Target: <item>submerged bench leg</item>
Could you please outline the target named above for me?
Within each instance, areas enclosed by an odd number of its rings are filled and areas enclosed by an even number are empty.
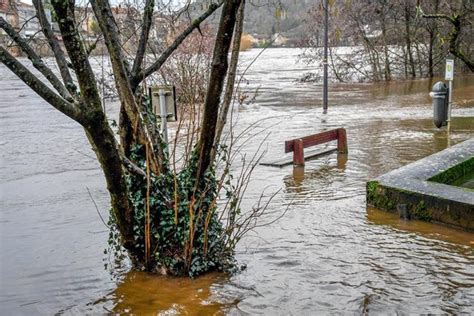
[[[338,153],[343,154],[347,154],[348,152],[347,138],[346,131],[344,128],[339,128],[337,131],[337,149]]]
[[[293,164],[299,166],[303,166],[305,165],[304,154],[304,150],[303,141],[302,139],[298,139],[294,141],[293,156]]]

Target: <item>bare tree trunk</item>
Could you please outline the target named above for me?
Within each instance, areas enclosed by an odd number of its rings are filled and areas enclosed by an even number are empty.
[[[381,21],[382,33],[382,37],[384,48],[384,73],[385,79],[386,81],[390,81],[392,79],[391,76],[390,60],[387,42],[386,27],[385,18]]]
[[[420,45],[418,43],[415,45],[417,60],[417,62],[416,62],[418,66],[419,77],[423,77],[423,65],[422,61],[423,59],[423,55],[420,49]]]
[[[436,21],[432,21],[429,31],[429,38],[428,59],[428,73],[430,78],[434,77],[434,53],[435,45],[437,30],[437,23]],[[437,14],[439,9],[439,0],[435,0],[434,6],[435,14]]]
[[[215,141],[214,140],[215,145],[211,152],[211,161],[213,161],[216,155],[216,151],[220,141],[223,129],[226,123],[227,118],[229,109],[233,100],[234,92],[235,80],[237,72],[237,67],[239,58],[241,41],[243,30],[245,6],[245,0],[242,0],[239,9],[237,16],[235,29],[233,39],[232,53],[231,58],[225,93],[223,102],[220,109],[219,117],[217,123]]]
[[[203,176],[212,162],[210,153],[214,145],[216,129],[220,100],[224,82],[228,67],[227,55],[230,48],[238,9],[242,0],[227,0],[223,6],[213,54],[213,58],[209,84],[205,101],[204,108],[202,127],[198,144],[196,149],[199,154],[199,163],[196,174],[196,179],[195,188],[197,188]]]
[[[416,77],[415,63],[414,62],[412,49],[411,44],[410,23],[410,0],[405,0],[405,38],[409,63],[411,73],[411,77],[414,78]]]
[[[403,60],[403,65],[404,69],[405,79],[408,79],[408,59],[407,55],[406,46],[402,46]]]
[[[122,166],[122,161],[119,152],[118,145],[113,132],[110,128],[105,115],[98,114],[93,120],[89,120],[89,123],[85,127],[86,133],[104,173],[108,190],[110,194],[113,213],[116,222],[123,239],[122,242],[124,247],[131,252],[133,256],[139,255],[135,247],[133,227],[133,209],[130,204],[127,194],[128,190],[125,181]]]
[[[87,55],[76,26],[74,16],[74,6],[67,1],[56,0],[51,2],[56,13],[62,17],[58,22],[65,46],[67,50],[76,73],[83,101],[80,108],[83,116],[83,125],[103,170],[111,198],[111,203],[119,229],[123,238],[123,245],[134,255],[133,218],[133,210],[129,202],[127,193],[119,150],[113,133],[108,124],[106,117],[103,112],[100,96],[96,84],[95,76],[88,60]]]
[[[377,47],[374,47],[374,57],[376,61],[376,67],[378,75],[379,80],[383,79],[382,78],[382,72],[380,60],[380,55],[377,49]]]
[[[376,82],[380,81],[380,78],[378,69],[377,64],[378,62],[374,52],[370,47],[367,47],[370,60],[372,71],[372,79],[375,83]]]
[[[429,38],[428,57],[428,76],[431,78],[435,77],[434,76],[434,71],[433,54],[435,38],[435,32],[434,30],[430,30],[429,34]]]

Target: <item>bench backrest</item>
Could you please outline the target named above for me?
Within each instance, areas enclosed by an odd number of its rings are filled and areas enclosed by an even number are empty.
[[[285,141],[285,153],[294,151],[294,142],[299,139],[303,140],[303,147],[305,148],[317,145],[326,143],[334,140],[338,140],[340,136],[341,130],[346,131],[342,128],[332,130],[313,135],[307,136],[300,138],[287,141]]]

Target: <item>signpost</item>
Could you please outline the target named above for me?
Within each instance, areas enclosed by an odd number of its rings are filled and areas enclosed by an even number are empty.
[[[449,80],[449,87],[448,106],[448,115],[447,119],[448,125],[448,132],[450,129],[451,114],[452,104],[452,96],[454,73],[454,60],[452,59],[447,59],[446,62],[445,76],[445,80]]]
[[[150,89],[150,94],[152,103],[153,111],[158,117],[161,123],[161,133],[163,137],[164,142],[168,145],[167,121],[177,121],[177,113],[175,95],[175,86],[157,86]]]

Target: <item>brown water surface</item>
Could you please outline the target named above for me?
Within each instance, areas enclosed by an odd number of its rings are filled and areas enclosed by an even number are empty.
[[[246,148],[247,153],[253,153],[265,136],[266,160],[283,155],[284,140],[338,127],[346,127],[350,152],[346,158],[332,155],[308,162],[305,169],[257,167],[243,207],[251,207],[265,187],[268,193],[281,189],[264,220],[272,220],[291,204],[285,216],[274,224],[258,228],[244,240],[237,250],[237,260],[248,268],[235,276],[211,274],[195,280],[170,278],[129,271],[126,266],[109,269],[114,265],[104,252],[108,235],[87,192],[88,187],[104,218],[107,214],[108,196],[101,172],[80,126],[51,108],[1,65],[0,70],[0,175],[0,238],[0,310],[3,315],[34,314],[132,313],[139,314],[270,314],[360,313],[366,311],[377,313],[470,313],[474,304],[474,235],[433,224],[415,221],[406,222],[391,214],[365,207],[365,182],[369,179],[456,144],[474,136],[474,76],[456,76],[452,130],[436,129],[431,121],[432,111],[428,92],[433,82],[428,80],[371,84],[332,84],[329,114],[321,114],[321,85],[296,82],[309,67],[296,61],[300,51],[295,49],[272,49],[265,52],[245,76],[242,86],[250,92],[258,90],[256,101],[234,110],[233,118],[238,120],[238,131],[265,117],[252,132],[262,131]],[[244,66],[257,54],[258,49],[243,53]],[[112,116],[117,113],[117,103],[110,103],[107,110]]]

